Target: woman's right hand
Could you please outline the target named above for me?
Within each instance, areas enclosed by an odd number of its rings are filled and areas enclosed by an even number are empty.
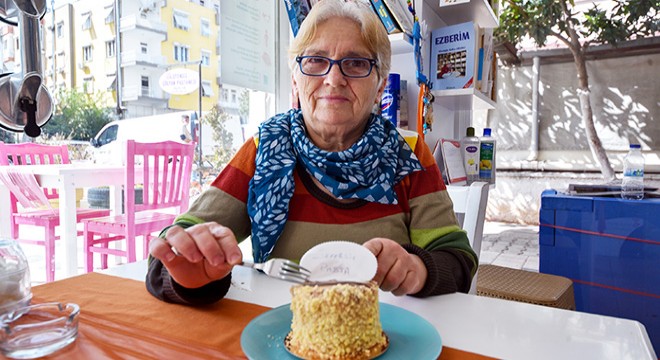
[[[182,286],[188,288],[198,288],[228,275],[234,265],[242,263],[242,254],[233,232],[228,228],[213,222],[198,224],[186,229],[179,226],[174,226],[168,229],[165,235],[165,239],[157,238],[150,243],[150,254],[155,258],[161,261],[175,281]]]

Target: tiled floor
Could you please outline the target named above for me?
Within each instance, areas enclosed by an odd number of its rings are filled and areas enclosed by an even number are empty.
[[[484,228],[484,233],[480,256],[480,264],[492,264],[501,266],[538,272],[539,270],[539,255],[538,226],[486,222]]]
[[[513,224],[487,222],[484,227],[484,231],[480,259],[480,264],[494,264],[502,266],[533,271],[538,271],[539,263],[538,226],[528,226]],[[21,246],[27,257],[30,265],[31,278],[33,286],[45,283],[45,261],[44,248],[40,246],[23,244]],[[57,261],[58,255],[63,253],[63,243],[59,240],[56,244],[56,279],[62,279],[61,261]],[[79,238],[79,248],[78,255],[79,273],[83,273],[82,242]],[[138,258],[141,258],[141,246],[138,246]],[[35,231],[31,236],[40,236],[39,232]]]

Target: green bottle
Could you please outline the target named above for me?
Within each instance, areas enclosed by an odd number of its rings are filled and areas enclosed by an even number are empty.
[[[483,135],[481,139],[480,148],[479,175],[479,180],[491,184],[495,184],[496,174],[495,158],[496,146],[496,141],[491,135],[491,128],[484,128]]]

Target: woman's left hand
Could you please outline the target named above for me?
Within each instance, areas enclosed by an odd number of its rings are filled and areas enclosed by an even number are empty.
[[[428,273],[424,264],[418,256],[409,253],[399,244],[392,240],[383,238],[374,238],[362,244],[376,256],[378,265],[377,271],[373,280],[377,282],[383,291],[390,291],[395,295],[399,296],[409,294],[414,294],[420,291],[425,284]]]

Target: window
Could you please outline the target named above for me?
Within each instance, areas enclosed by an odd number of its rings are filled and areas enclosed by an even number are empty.
[[[92,25],[92,23],[91,12],[87,12],[82,14],[82,30],[87,30],[91,29]]]
[[[112,125],[104,130],[98,137],[99,145],[104,145],[112,142],[116,140],[117,139],[118,129],[118,125]]]
[[[142,96],[149,96],[150,91],[149,90],[149,77],[147,76],[141,76],[141,90]]]
[[[189,20],[188,15],[175,10],[173,13],[173,23],[174,27],[183,30],[187,31],[191,28],[191,24]]]
[[[202,65],[206,66],[210,66],[210,60],[211,54],[209,51],[203,50],[201,52],[201,61]]]
[[[93,53],[91,44],[86,46],[83,46],[83,61],[88,62],[92,61],[92,55]]]
[[[174,55],[175,61],[182,62],[188,62],[189,60],[189,47],[181,45],[174,45]]]
[[[63,36],[63,28],[64,26],[63,22],[58,22],[56,26],[56,32],[57,38],[62,38]]]
[[[227,89],[222,89],[222,100],[223,102],[227,102],[229,97],[229,90]]]
[[[209,37],[210,35],[210,24],[209,20],[205,19],[201,19],[200,25],[201,23],[201,35],[205,37]]]
[[[147,54],[148,52],[148,44],[143,42],[141,42],[140,45],[141,53],[143,54]]]
[[[105,45],[106,53],[106,58],[110,58],[115,56],[115,51],[116,49],[115,44],[115,40],[109,40],[111,41],[106,41]]]
[[[107,81],[108,87],[107,85],[107,90],[112,91],[114,91],[116,87],[117,82],[116,77],[116,73],[111,73],[113,74],[107,74]]]
[[[231,92],[231,101],[232,103],[236,103],[237,101],[237,91],[232,89]]]
[[[210,97],[214,95],[214,92],[213,92],[211,83],[208,81],[202,81],[202,96],[206,97]]]
[[[115,15],[114,14],[114,5],[110,5],[112,6],[105,7],[105,15],[106,13],[105,22],[107,24],[109,24],[114,22]]]
[[[93,77],[87,77],[83,79],[83,88],[84,92],[89,93],[93,93],[94,91],[94,81]]]

